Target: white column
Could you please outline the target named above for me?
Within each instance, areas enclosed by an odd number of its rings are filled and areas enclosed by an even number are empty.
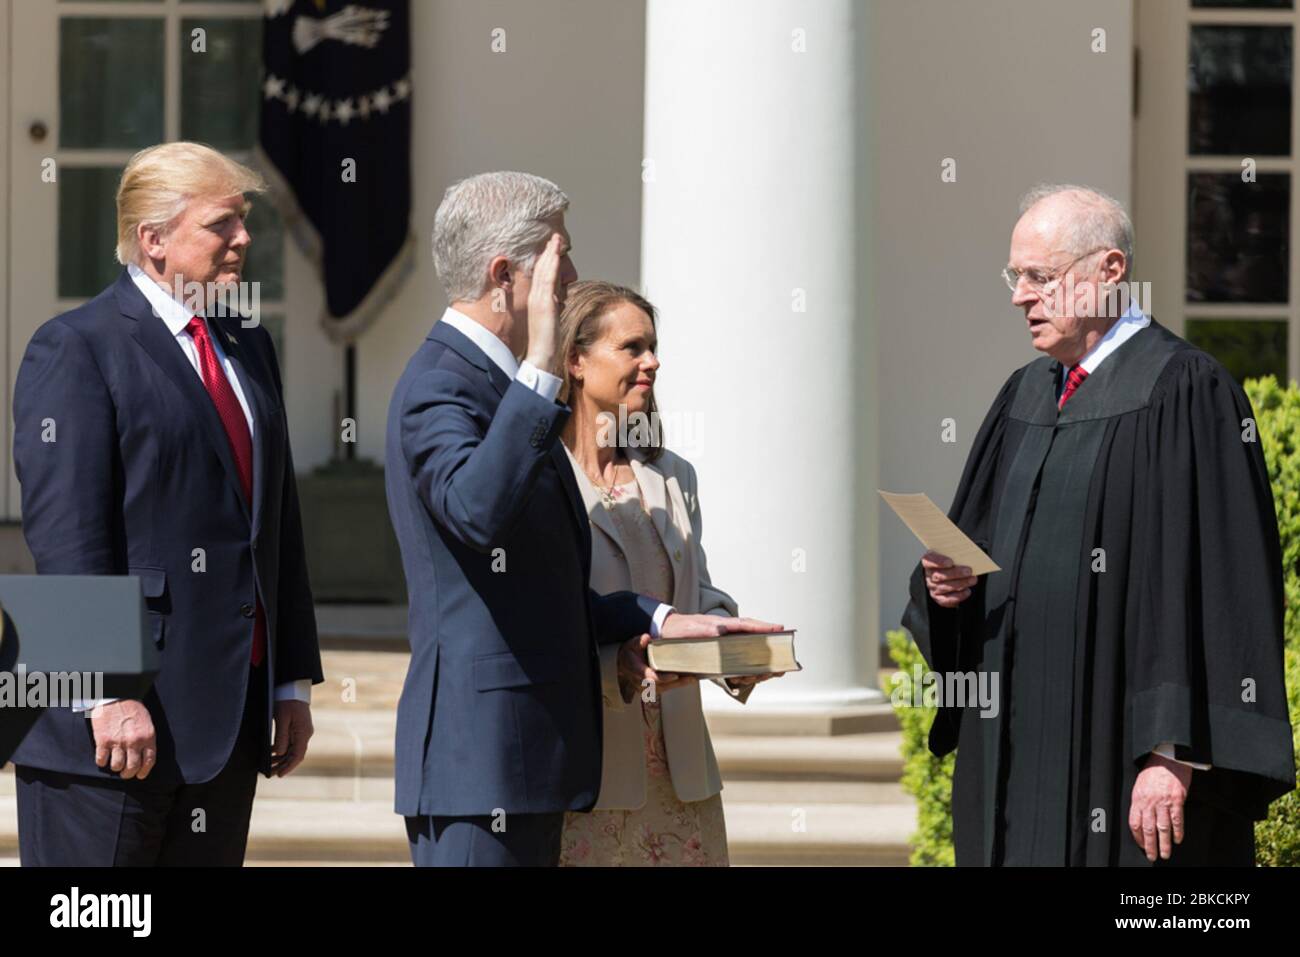
[[[759,686],[747,709],[836,709],[883,700],[877,688],[875,381],[867,280],[866,216],[869,181],[860,75],[864,68],[863,5],[847,0],[695,0],[648,0],[642,275],[645,290],[661,312],[659,396],[668,445],[698,468],[706,547],[714,580],[741,602],[741,612],[794,626],[803,671]],[[724,707],[725,696],[706,684],[706,708]]]

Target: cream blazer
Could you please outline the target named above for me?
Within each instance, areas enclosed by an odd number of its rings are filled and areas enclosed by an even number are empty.
[[[673,569],[674,589],[671,603],[678,612],[736,616],[738,606],[730,596],[711,584],[701,543],[701,523],[695,470],[686,460],[666,449],[656,463],[645,462],[640,450],[630,449],[630,463],[653,524],[663,543]],[[640,690],[629,705],[622,699],[617,678],[618,644],[601,646],[601,670],[604,705],[603,771],[596,809],[637,809],[646,801],[646,775]],[[722,791],[722,781],[703,715],[698,683],[666,691],[660,698],[661,716],[671,780],[677,797],[684,802],[703,800]],[[618,529],[601,502],[600,493],[570,453],[569,458],[592,525],[592,557],[591,586],[599,595],[633,588]],[[754,686],[732,688],[720,680],[719,685],[743,704]]]

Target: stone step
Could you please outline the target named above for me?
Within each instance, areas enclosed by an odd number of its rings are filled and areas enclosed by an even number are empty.
[[[906,804],[865,807],[859,805],[827,804],[792,807],[786,804],[742,804],[726,806],[729,853],[734,865],[874,866],[907,866],[910,850],[907,839],[916,828],[916,808]]]
[[[714,749],[724,781],[755,780],[835,780],[844,779],[895,783],[901,778],[903,763],[900,750],[902,739],[901,732],[875,732],[828,737],[755,736],[720,736],[713,739]]]
[[[788,795],[784,800],[748,801],[728,787],[723,791],[731,858],[738,865],[906,865],[909,849],[906,841],[916,826],[914,805],[904,800],[873,804],[820,801],[817,794]],[[272,797],[270,787],[260,793],[254,806],[247,857],[250,864],[348,865],[403,864],[410,860],[402,819],[393,812],[391,800],[307,800]],[[17,858],[16,799],[11,795],[0,795],[0,858]],[[845,791],[830,797],[850,796]]]
[[[897,782],[834,780],[811,781],[803,780],[732,780],[725,782],[723,793],[726,804],[754,803],[767,804],[783,803],[793,807],[808,804],[853,804],[867,806],[911,804],[913,800]],[[395,785],[391,776],[368,777],[304,773],[300,770],[285,778],[258,778],[257,800],[329,802],[346,802],[371,801],[392,806]],[[0,795],[11,796],[15,793],[15,782],[11,769],[0,773]]]
[[[325,679],[323,683],[312,687],[313,710],[340,707],[350,711],[357,710],[395,711],[405,678],[409,660],[409,653],[366,649],[340,650],[324,649],[322,653],[322,668]]]
[[[403,605],[357,604],[331,604],[316,604],[315,613],[320,646],[324,650],[365,650],[404,653],[410,652],[407,637],[407,607]]]
[[[902,774],[901,732],[816,737],[725,735],[713,738],[714,748],[724,780],[734,782],[762,780],[781,781],[832,781],[897,782]],[[327,709],[312,712],[316,730],[306,758],[293,777],[322,777],[354,779],[392,778],[395,714],[365,710],[347,711]],[[351,784],[342,787],[331,783],[329,797],[356,797]],[[0,793],[12,793],[12,783],[0,774]]]
[[[896,731],[900,728],[892,704],[886,702],[841,709],[802,710],[784,709],[763,710],[762,708],[730,706],[722,710],[706,710],[705,716],[711,735],[798,736],[838,736],[863,733]]]

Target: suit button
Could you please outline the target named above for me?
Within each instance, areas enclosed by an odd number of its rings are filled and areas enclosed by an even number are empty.
[[[255,613],[255,606],[251,603],[243,603],[240,607],[241,615],[246,618],[253,618]]]
[[[680,549],[676,549],[674,553],[675,560],[680,561],[682,560],[682,554]]]

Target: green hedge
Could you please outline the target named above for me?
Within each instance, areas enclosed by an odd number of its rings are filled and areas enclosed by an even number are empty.
[[[1285,621],[1285,656],[1289,707],[1296,748],[1300,753],[1300,390],[1294,382],[1284,390],[1273,376],[1245,382],[1245,389],[1254,409],[1274,495],[1282,548],[1286,602]],[[951,788],[954,754],[938,760],[928,751],[927,736],[936,709],[911,707],[902,701],[894,702],[903,737],[902,754],[904,759],[903,788],[918,801],[918,830],[912,840],[911,864],[923,866],[953,866],[954,860],[951,826]],[[1300,792],[1294,791],[1272,804],[1269,817],[1256,825],[1256,863],[1269,866],[1300,866]],[[901,671],[910,676],[915,665],[927,669],[920,652],[904,630],[887,632],[888,653]],[[896,686],[883,674],[885,693],[893,695]]]

